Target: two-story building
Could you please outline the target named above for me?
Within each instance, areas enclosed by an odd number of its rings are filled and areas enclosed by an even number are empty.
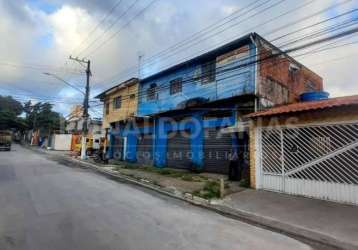
[[[234,130],[229,134],[227,128],[236,128],[242,121],[243,116],[258,110],[273,106],[296,102],[301,93],[309,91],[322,91],[322,81],[320,77],[255,33],[252,33],[214,50],[164,70],[139,81],[136,118],[124,127],[118,121],[111,124],[112,133],[126,137],[126,159],[160,167],[168,167],[190,169],[194,168],[209,172],[228,173],[230,160],[239,158],[241,162],[248,151],[248,134],[243,130]]]
[[[97,96],[104,104],[103,115],[103,127],[110,138],[109,157],[121,160],[129,159],[125,157],[127,150],[130,151],[127,145],[135,146],[131,140],[125,132],[127,131],[126,126],[130,125],[130,121],[135,120],[137,112],[138,96],[138,78],[132,78],[105,91]]]

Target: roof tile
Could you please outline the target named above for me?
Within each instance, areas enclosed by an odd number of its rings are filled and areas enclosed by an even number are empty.
[[[336,107],[354,105],[358,105],[358,94],[353,96],[347,96],[317,101],[302,102],[281,106],[276,107],[262,111],[252,113],[246,116],[248,118],[254,118],[266,116],[272,116],[285,114],[297,112],[309,111]]]

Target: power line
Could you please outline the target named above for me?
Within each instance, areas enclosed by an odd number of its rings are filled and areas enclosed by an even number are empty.
[[[68,86],[74,89],[83,94],[86,94],[83,92],[84,91],[80,89],[76,86],[70,83],[58,76],[54,74],[46,72],[42,73],[45,75],[51,76],[62,82]]]
[[[301,22],[314,17],[331,10],[340,6],[348,3],[352,1],[353,0],[345,0],[345,1],[335,4],[328,6],[328,7],[321,10],[312,14],[307,15],[304,17],[298,20],[291,22],[273,30],[267,32],[267,34],[271,34],[275,33],[280,30],[284,29],[297,24]],[[324,22],[332,21],[334,18],[329,18],[324,21],[317,23],[317,25],[321,24]],[[296,8],[289,11],[288,12],[289,13],[291,13],[296,10],[302,8],[302,6],[298,7],[296,7]],[[176,55],[178,53],[176,53],[168,57],[162,58],[161,59],[162,61],[167,59],[172,56]],[[273,19],[271,19],[267,21],[255,27],[259,27],[266,24],[266,22],[271,22],[269,21]],[[154,64],[149,64],[144,63],[142,67],[147,67]],[[350,13],[344,13],[346,14],[339,15],[335,17],[336,18],[340,18],[341,16],[349,14]],[[214,45],[217,46],[223,43],[223,41],[219,42]],[[198,53],[201,53],[207,51],[207,49],[203,50],[202,50]],[[234,37],[230,38],[230,41],[236,37],[238,36],[236,34]],[[129,67],[129,69],[125,70],[130,72],[128,74],[132,72]],[[281,17],[288,14],[287,13],[287,12],[286,13],[282,14]],[[280,39],[283,37],[279,37],[274,40]],[[132,66],[131,68],[136,68],[136,66]],[[123,70],[120,74],[124,73],[125,72]],[[156,53],[153,57],[157,55]],[[207,39],[209,38],[211,37],[207,37]],[[310,4],[311,2],[307,3]],[[113,78],[110,79],[114,79],[114,76]],[[193,56],[192,54],[191,57]]]
[[[175,49],[177,49],[186,45],[186,46],[191,44],[187,42],[198,40],[196,39],[192,39],[203,33],[208,33],[209,29],[210,30],[216,31],[214,30],[221,27],[224,25],[244,16],[254,10],[263,6],[268,3],[272,1],[273,0],[267,0],[265,2],[255,6],[253,8],[247,9],[252,6],[252,4],[248,5],[245,7],[234,13],[235,15],[244,11],[246,11],[236,18],[235,16],[224,23],[220,24],[220,22],[224,21],[229,18],[233,16],[231,15],[230,15],[220,20],[216,25],[221,24],[218,26],[213,29],[214,23],[210,26],[208,26],[202,30],[193,34],[193,35],[182,41],[164,50],[159,52],[148,58],[144,60],[144,65],[146,65],[151,61],[152,61],[156,58],[160,58],[162,55],[169,54],[164,52],[169,52],[171,53],[175,51]],[[136,71],[138,67],[139,66],[135,65],[127,69],[128,71],[132,69]],[[253,15],[246,19],[246,20],[253,17],[254,16],[263,12],[259,12],[254,15]],[[279,2],[273,5],[279,4],[284,1],[287,1],[285,0],[279,0]],[[261,0],[257,1],[253,3],[255,4],[261,1]],[[268,7],[270,8],[275,7],[272,5]],[[198,37],[201,38],[203,37]]]
[[[271,42],[276,41],[290,35],[298,33],[306,29],[310,29],[313,27],[317,26],[317,23],[313,24],[312,24],[299,29],[296,33],[296,31],[291,32],[286,35],[281,35],[281,36],[270,41]],[[336,17],[329,18],[318,23],[319,24],[321,24],[332,21],[335,19],[352,14],[352,13],[357,11],[357,9],[354,9],[356,10],[346,12],[340,15],[334,16]],[[325,11],[337,6],[337,4],[334,5],[329,7],[323,10]],[[302,21],[304,20],[302,19],[301,18],[299,22],[292,22],[291,25],[297,24]],[[190,57],[184,58],[184,60],[192,58],[195,55],[191,55]],[[316,12],[315,15],[323,13],[322,11],[318,11],[320,12]],[[202,50],[198,53],[202,53],[206,51],[207,50]],[[347,2],[347,1],[344,2],[340,4],[343,4]],[[312,17],[314,16],[310,15],[308,16]],[[275,31],[278,31],[278,29],[275,29]],[[283,28],[287,28],[285,27],[280,27]],[[221,45],[221,42],[220,43]]]
[[[102,32],[102,34],[98,36],[90,43],[83,49],[78,53],[78,57],[79,56],[84,52],[86,51],[92,46],[100,39],[104,37],[115,24],[116,24],[133,9],[138,2],[140,0],[135,0],[113,23]]]
[[[101,21],[97,23],[97,24],[88,34],[85,39],[83,39],[79,45],[74,49],[71,51],[73,51],[72,54],[79,48],[83,45],[85,41],[89,39],[97,30],[111,15],[121,3],[123,1],[121,0],[120,0],[116,2],[108,12],[101,20]]]
[[[256,59],[252,62],[244,62],[249,60],[249,57],[238,61],[243,61],[244,63],[234,67],[226,68],[226,66],[216,74],[221,75],[226,72],[228,72],[253,65],[254,64],[258,64],[270,59],[277,57],[284,54],[291,53],[311,47],[315,45],[319,44],[355,33],[358,33],[358,28],[355,28],[348,31],[345,31],[335,35],[317,40],[294,48],[289,49],[283,52],[280,52],[269,56],[262,59]],[[190,78],[183,80],[182,84],[192,83],[198,81],[198,79],[194,79],[190,77]],[[230,78],[240,75],[243,72],[231,75],[225,78],[220,78],[221,81]],[[170,87],[170,85],[163,85],[156,90],[164,90]],[[138,93],[138,99],[145,95],[147,91],[142,91]],[[122,100],[126,98],[130,98],[130,94],[129,96],[123,95]],[[299,55],[300,56],[312,53],[310,52],[305,52],[307,53]],[[251,56],[257,58],[258,54]],[[206,77],[204,74],[200,78]]]
[[[148,9],[158,0],[153,0],[140,11],[131,19],[125,24],[116,32],[106,40],[105,40],[100,44],[88,53],[87,52],[87,56],[98,52],[102,47],[110,41],[116,36],[125,28],[131,24],[136,18],[140,16]]]
[[[63,67],[56,67],[45,65],[35,65],[33,64],[29,65],[23,64],[19,64],[8,62],[0,62],[0,66],[6,67],[23,68],[39,71],[47,70],[49,69],[53,71],[69,73],[76,74],[82,74],[84,73],[75,69],[67,69]]]
[[[221,30],[220,30],[215,33],[208,35],[210,36],[204,36],[198,38],[200,39],[195,39],[192,44],[183,44],[186,45],[186,46],[178,51],[178,49],[173,50],[169,51],[169,55],[166,55],[166,57],[170,57],[175,55],[182,51],[185,51],[188,47],[192,47],[200,44],[204,41],[210,38],[218,35],[248,20],[250,20],[258,15],[259,15],[283,3],[288,0],[278,0],[280,1],[275,2],[268,6],[245,18]],[[156,60],[149,60],[150,61],[144,64],[146,65],[148,64],[151,65],[155,63],[154,61]],[[251,11],[250,9],[248,12],[243,15],[250,13]],[[177,48],[184,47],[182,46],[181,46]],[[258,6],[261,7],[263,6]]]
[[[200,40],[195,43],[194,45],[201,44],[199,43],[206,39],[214,36],[220,34],[226,30],[231,27],[233,27],[233,25],[232,25],[227,28],[223,30],[217,32],[213,34],[206,38]],[[270,6],[266,8],[265,9],[264,11],[268,10],[273,7],[274,7],[278,4],[282,2],[281,1],[276,3],[275,4]],[[163,59],[166,59],[170,57],[174,56],[179,53],[177,52],[175,53],[170,54],[172,55],[168,55]],[[252,18],[255,17],[257,13],[254,15],[252,15],[248,18]],[[145,64],[146,66],[150,66],[154,64],[155,63],[150,63],[152,64]],[[343,3],[346,3],[351,1],[353,0],[348,0]],[[267,32],[270,34],[272,34],[272,32]],[[336,7],[338,4],[333,5]],[[328,8],[330,9],[333,7]],[[261,11],[260,14],[262,13]]]
[[[258,0],[254,2],[242,8],[241,8],[233,13],[218,21],[193,34],[185,39],[167,48],[144,60],[144,62],[146,62],[161,55],[167,53],[165,52],[171,51],[186,44],[191,41],[195,38],[204,33],[204,34],[210,31],[211,30],[219,28],[232,21],[238,18],[242,17],[242,15],[238,16],[236,16],[245,10],[263,0]],[[248,10],[247,12],[243,13],[243,15],[244,15],[255,9],[273,0],[268,0],[263,3]],[[224,21],[226,21],[224,23],[220,24],[220,23]],[[225,20],[230,19],[227,21]]]

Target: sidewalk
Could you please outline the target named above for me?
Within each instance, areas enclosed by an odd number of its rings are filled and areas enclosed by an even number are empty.
[[[238,211],[255,215],[266,219],[272,223],[277,223],[276,225],[284,226],[300,231],[302,233],[317,234],[317,237],[321,237],[325,241],[332,241],[331,244],[338,245],[343,248],[352,249],[358,249],[358,206],[343,205],[336,203],[275,193],[263,191],[246,190],[242,192],[233,194],[225,198],[222,205],[226,206]]]

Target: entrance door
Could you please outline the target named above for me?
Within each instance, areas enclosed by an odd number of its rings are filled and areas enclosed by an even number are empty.
[[[119,136],[115,136],[114,138],[113,153],[113,158],[116,160],[123,160],[123,137]]]
[[[172,168],[185,169],[190,169],[192,165],[192,158],[191,145],[190,132],[188,131],[174,131],[168,134],[167,155],[167,166]]]
[[[137,146],[137,163],[145,165],[152,165],[153,161],[153,155],[152,157],[153,151],[153,138],[152,134],[142,134],[137,137],[138,141]]]
[[[220,128],[210,128],[205,130],[204,149],[204,171],[209,172],[217,173],[228,174],[230,162],[232,154],[232,134],[224,134],[220,132]]]

